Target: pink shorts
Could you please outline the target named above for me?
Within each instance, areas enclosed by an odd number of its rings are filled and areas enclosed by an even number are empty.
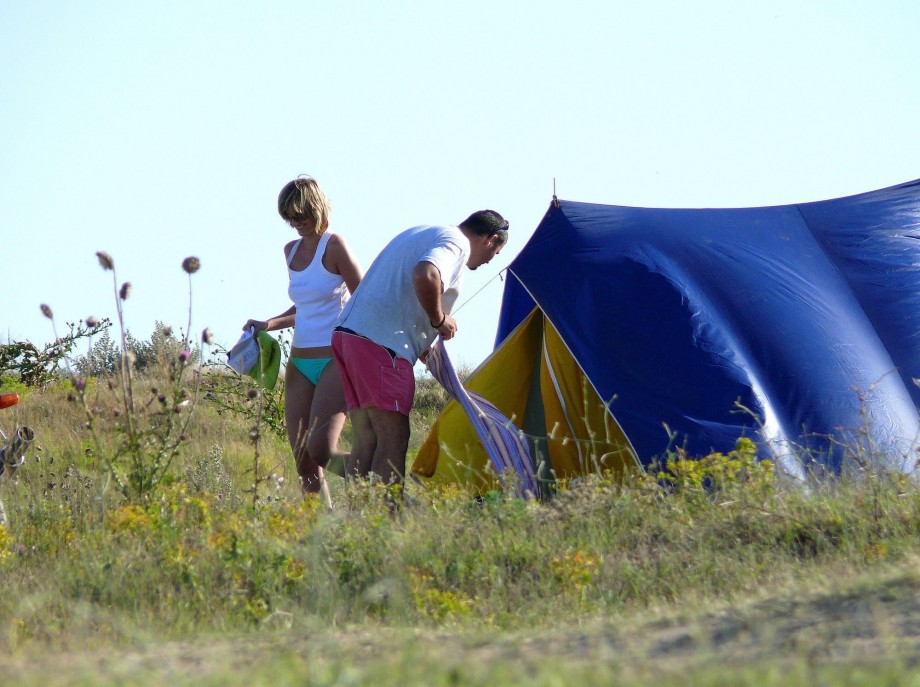
[[[414,367],[406,360],[398,356],[394,357],[388,349],[360,335],[335,330],[332,335],[332,348],[341,376],[347,409],[375,407],[384,410],[398,412],[408,417],[412,405],[415,389]]]

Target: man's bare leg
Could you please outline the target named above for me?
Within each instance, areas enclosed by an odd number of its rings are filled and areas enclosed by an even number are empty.
[[[405,464],[410,434],[409,418],[401,413],[377,408],[368,408],[369,419],[376,439],[376,444],[373,454],[373,460],[369,470],[375,474],[386,484],[402,484],[405,474]]]
[[[367,478],[371,472],[374,455],[377,445],[377,439],[369,411],[376,409],[356,408],[349,411],[349,415],[352,425],[352,449],[347,468],[347,476]]]

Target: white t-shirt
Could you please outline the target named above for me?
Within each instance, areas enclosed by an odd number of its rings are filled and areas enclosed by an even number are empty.
[[[459,293],[464,268],[470,255],[470,243],[459,228],[451,226],[421,225],[407,230],[396,236],[383,250],[372,264],[339,317],[337,324],[352,330],[393,351],[413,364],[433,343],[437,335],[419,301],[415,289],[413,274],[416,264],[423,261],[432,263],[440,272],[442,285],[442,306],[445,313],[450,313]]]

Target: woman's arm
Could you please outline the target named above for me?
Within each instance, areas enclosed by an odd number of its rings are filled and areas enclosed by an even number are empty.
[[[362,271],[343,238],[335,233],[329,240],[323,260],[324,267],[332,273],[341,275],[350,293],[354,293],[363,275]]]
[[[251,328],[255,328],[256,332],[263,330],[268,331],[273,331],[293,327],[295,322],[296,306],[292,306],[284,312],[265,321],[249,319],[243,327],[243,331],[250,331]]]

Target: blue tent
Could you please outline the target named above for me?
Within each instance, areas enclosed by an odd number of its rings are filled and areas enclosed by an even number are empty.
[[[647,464],[676,443],[696,455],[730,450],[742,434],[757,439],[764,453],[796,476],[814,465],[838,471],[851,460],[866,460],[904,471],[914,470],[920,431],[920,181],[842,199],[784,206],[732,209],[654,209],[554,201],[529,241],[508,268],[495,352],[467,381],[484,395],[518,397],[503,409],[525,432],[546,442],[595,446],[567,459],[550,459],[555,472],[576,473],[598,463]],[[440,457],[470,448],[458,428],[435,427],[415,472],[434,477]],[[600,403],[602,414],[580,424],[576,416]]]

